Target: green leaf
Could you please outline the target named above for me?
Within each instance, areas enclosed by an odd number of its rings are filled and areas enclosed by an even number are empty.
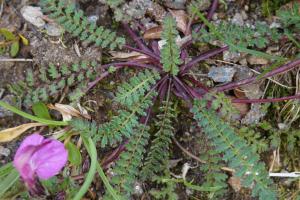
[[[35,103],[32,107],[32,109],[34,113],[37,117],[50,120],[52,119],[48,111],[48,110],[47,106],[43,103],[41,102],[37,102],[39,103]]]
[[[26,45],[29,45],[29,43],[28,39],[23,36],[22,34],[18,34],[21,39],[21,41],[24,45],[28,46]]]
[[[63,121],[59,121],[49,120],[37,117],[24,112],[8,104],[7,103],[0,100],[0,107],[4,107],[4,108],[13,112],[25,118],[48,125],[60,126],[64,126],[68,125],[68,122]]]
[[[12,41],[12,40],[16,40],[17,39],[13,33],[7,29],[5,28],[1,28],[0,31],[0,35],[3,35],[5,38],[5,40]]]
[[[66,145],[66,147],[68,151],[68,159],[72,165],[78,166],[82,163],[82,159],[80,151],[76,146],[76,145],[71,142],[68,142]]]
[[[80,189],[76,194],[73,199],[75,200],[79,200],[82,199],[85,194],[88,190],[94,178],[97,168],[97,151],[95,146],[91,138],[90,138],[86,141],[85,139],[84,141],[85,147],[86,147],[91,159],[91,163],[89,171],[83,184]]]
[[[5,178],[1,180],[0,185],[0,200],[1,198],[5,192],[11,188],[15,182],[19,179],[19,174],[18,172],[14,167],[10,172]]]
[[[12,163],[8,163],[6,164],[0,168],[0,178],[2,181],[2,178],[6,176],[12,171],[14,167],[13,167]]]
[[[161,61],[163,65],[164,72],[168,72],[175,76],[177,75],[179,71],[179,67],[178,67],[182,62],[180,58],[180,50],[177,44],[176,43],[176,38],[179,34],[177,30],[176,29],[176,22],[174,18],[170,16],[166,16],[164,20],[163,25],[162,39],[163,39],[167,42],[163,46],[161,50]]]
[[[10,48],[10,56],[13,57],[14,57],[18,54],[19,50],[19,41],[14,41],[16,42],[13,42]]]

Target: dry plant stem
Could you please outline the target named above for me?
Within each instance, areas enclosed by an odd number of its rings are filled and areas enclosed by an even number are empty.
[[[151,52],[135,48],[128,45],[123,45],[124,48],[137,52],[144,54],[154,59],[159,62],[160,61],[160,57],[155,54]]]
[[[19,58],[0,58],[0,62],[33,62],[33,59]]]
[[[124,23],[122,23],[123,26],[131,38],[135,41],[139,48],[145,51],[151,52],[151,50],[143,43],[142,39],[138,37],[136,33],[134,33],[134,31],[130,28],[128,24]]]
[[[175,137],[171,138],[173,139],[173,141],[176,145],[177,146],[187,155],[198,162],[203,164],[207,163],[206,161],[202,160],[190,152],[186,149],[177,141]],[[219,169],[223,169],[221,170],[233,173],[235,172],[235,170],[231,168],[226,167],[222,167]]]
[[[148,65],[136,62],[117,62],[115,63],[111,63],[103,65],[102,64],[102,68],[110,68],[108,67],[113,66],[117,68],[118,67],[136,67],[152,69],[154,68],[158,70],[159,71],[160,71],[162,70],[158,67],[152,65]]]
[[[300,99],[300,94],[298,94],[296,95],[290,96],[277,98],[261,99],[233,99],[232,102],[235,103],[258,103],[279,102],[287,100],[298,99]]]
[[[243,80],[227,84],[215,88],[211,90],[213,91],[220,92],[227,90],[230,90],[243,85],[252,83],[258,80],[258,76],[257,76],[249,78]],[[286,72],[300,65],[300,59],[295,59],[297,60],[292,61],[265,74],[262,78],[267,78],[281,73]]]
[[[197,86],[197,87],[202,89],[207,93],[209,90],[206,86],[192,77],[190,76],[188,76],[187,79]]]
[[[186,149],[177,141],[175,137],[172,137],[173,141],[176,145],[177,146],[186,154],[190,157],[199,162],[200,163],[206,164],[205,163],[207,162],[205,161],[204,161],[199,158],[190,152]]]
[[[195,58],[191,61],[185,65],[182,66],[180,72],[181,75],[185,75],[193,66],[201,61],[205,60],[216,55],[225,51],[229,49],[229,48],[230,47],[226,46],[221,48],[210,50],[208,51]]]
[[[125,150],[125,146],[128,142],[130,140],[125,140],[122,144],[117,147],[110,155],[103,160],[102,159],[101,166],[105,169],[107,169],[108,168],[110,163],[111,163],[118,158],[122,151],[123,152]]]

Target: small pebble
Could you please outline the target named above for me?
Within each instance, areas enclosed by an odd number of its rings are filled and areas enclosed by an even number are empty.
[[[218,13],[214,13],[212,17],[212,20],[215,21],[218,19]]]
[[[97,15],[91,15],[93,16],[89,16],[88,19],[89,22],[96,23],[99,18]]]
[[[223,66],[221,67],[212,67],[209,72],[208,75],[208,77],[212,78],[215,82],[219,82],[221,83],[228,82],[232,81],[232,79],[236,71],[237,70],[229,66]]]
[[[241,58],[241,53],[237,52],[224,51],[223,54],[223,60],[226,61],[230,62],[234,62],[234,63],[240,60]]]
[[[163,3],[166,7],[173,9],[185,9],[186,0],[164,0]]]
[[[237,25],[242,26],[244,25],[244,22],[242,14],[238,13],[236,13],[232,19],[232,23]]]
[[[10,149],[6,148],[2,146],[0,146],[0,155],[2,155],[6,157],[8,157],[9,156],[11,152]]]
[[[142,185],[140,182],[135,182],[134,185],[134,194],[138,196],[140,196],[144,193]]]
[[[4,88],[0,88],[0,99],[1,99],[4,93],[5,89]]]
[[[39,28],[41,28],[45,26],[45,22],[42,18],[43,14],[40,7],[26,6],[24,6],[20,11],[25,20],[29,22],[35,26]]]
[[[243,20],[247,20],[248,18],[248,17],[247,13],[243,10],[241,12],[242,18]]]
[[[52,24],[47,24],[45,27],[46,30],[48,35],[50,36],[57,37],[61,35],[63,31],[63,30],[60,26],[55,23],[50,23]]]
[[[13,116],[13,113],[10,111],[2,107],[0,107],[0,118],[9,117],[9,116]],[[7,103],[12,105],[13,103],[14,96],[12,95],[7,95],[2,99],[1,100]]]
[[[248,57],[247,60],[248,61],[250,65],[265,65],[269,63],[270,62],[266,59],[260,57],[252,56],[252,55]]]

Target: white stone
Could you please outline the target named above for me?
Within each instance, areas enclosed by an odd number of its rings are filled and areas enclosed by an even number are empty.
[[[26,6],[24,6],[20,11],[25,20],[29,22],[35,26],[39,28],[40,28],[44,27],[45,23],[46,22],[42,19],[43,15],[43,14],[40,7]]]

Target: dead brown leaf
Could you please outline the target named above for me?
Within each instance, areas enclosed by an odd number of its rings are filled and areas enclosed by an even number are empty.
[[[52,109],[59,111],[62,115],[63,119],[63,121],[68,121],[72,119],[72,117],[83,117],[87,119],[91,119],[90,115],[86,114],[84,114],[80,112],[71,106],[69,105],[62,104],[56,103],[55,105],[51,104],[48,105],[49,108]]]
[[[158,26],[151,28],[145,31],[144,35],[143,36],[144,39],[159,39],[161,38],[161,34],[163,30],[162,31],[162,26]]]
[[[41,126],[45,126],[44,124],[38,123],[28,123],[16,127],[10,128],[0,131],[0,142],[7,142],[11,141],[16,138],[29,129],[34,127]]]
[[[240,178],[236,177],[230,177],[228,181],[228,183],[234,190],[236,192],[240,191],[242,187],[241,185],[241,181]]]
[[[169,10],[172,15],[175,19],[177,24],[177,27],[181,32],[186,33],[186,32],[188,25],[188,16],[184,10]]]
[[[147,56],[141,53],[132,51],[133,52],[122,52],[114,51],[110,51],[110,55],[111,54],[113,59],[122,60],[130,60],[128,59],[132,60],[145,59],[149,58]]]

